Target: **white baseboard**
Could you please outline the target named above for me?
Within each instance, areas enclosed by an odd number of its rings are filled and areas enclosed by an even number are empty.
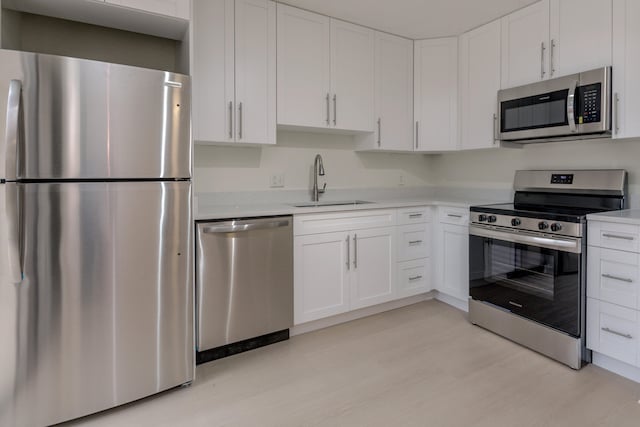
[[[462,300],[458,298],[451,296],[441,292],[437,292],[435,296],[436,299],[454,307],[465,312],[469,312],[469,306],[468,299]]]
[[[628,364],[594,351],[592,353],[592,364],[634,381],[640,383],[640,368]]]
[[[434,298],[434,292],[426,293],[369,307],[364,308],[346,313],[294,326],[290,330],[290,336],[299,335],[343,323],[388,311],[403,307]]]

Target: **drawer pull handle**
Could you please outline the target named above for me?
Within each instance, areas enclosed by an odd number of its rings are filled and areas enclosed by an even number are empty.
[[[420,240],[417,240],[413,241],[409,241],[408,244],[411,245],[417,245],[422,243],[424,241]]]
[[[629,339],[633,339],[633,337],[632,335],[619,332],[606,327],[602,327],[601,330],[621,337]]]
[[[454,214],[447,214],[448,217],[456,218],[460,218],[464,217],[462,215]]]
[[[608,238],[625,240],[632,241],[634,240],[634,237],[630,236],[624,236],[611,234],[605,233],[601,236]]]
[[[424,277],[421,275],[416,275],[418,276],[409,277],[409,279],[407,280],[412,281],[420,280]]]
[[[632,279],[615,276],[608,274],[602,274],[601,276],[604,278],[620,281],[628,283],[633,283],[633,281]]]
[[[422,214],[411,214],[410,213],[409,218],[421,218],[422,216]]]

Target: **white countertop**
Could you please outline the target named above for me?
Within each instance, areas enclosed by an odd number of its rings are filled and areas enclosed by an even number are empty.
[[[342,212],[356,210],[384,209],[421,206],[450,206],[466,208],[473,205],[481,205],[504,202],[504,200],[490,200],[472,197],[450,196],[430,196],[426,195],[418,197],[399,198],[369,197],[342,199],[338,199],[334,201],[347,200],[363,200],[372,203],[327,206],[307,207],[300,208],[292,205],[311,202],[307,200],[301,200],[297,202],[257,203],[213,204],[198,203],[194,217],[198,220],[208,220],[283,215],[293,215],[315,213]],[[323,204],[332,200],[322,200]]]
[[[596,221],[602,221],[626,224],[636,225],[640,225],[640,209],[626,209],[628,210],[623,210],[606,212],[594,214],[590,214],[587,216],[587,220]]]

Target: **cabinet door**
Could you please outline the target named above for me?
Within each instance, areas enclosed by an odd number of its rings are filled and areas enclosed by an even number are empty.
[[[235,107],[234,56],[234,0],[194,0],[193,37],[192,101],[193,139],[200,142],[231,142],[235,140],[233,119]]]
[[[551,0],[550,27],[550,77],[557,77],[611,65],[612,57],[612,0]]]
[[[152,13],[169,16],[189,20],[190,16],[189,4],[189,0],[106,0],[106,2],[122,6],[145,11]]]
[[[468,227],[448,224],[440,224],[439,249],[439,265],[438,280],[436,284],[437,290],[453,297],[463,300],[468,299],[468,288],[469,284],[468,273],[469,256],[468,251]]]
[[[460,77],[459,82],[460,86],[461,112],[460,122],[461,136],[461,149],[473,149],[490,148],[496,146],[497,104],[497,93],[500,88],[501,58],[501,24],[498,20],[464,34],[460,38]]]
[[[242,143],[265,144],[276,144],[276,6],[274,2],[265,0],[235,0],[235,61],[236,141]]]
[[[294,324],[299,324],[343,313],[349,310],[349,296],[348,269],[349,255],[348,248],[350,236],[347,232],[338,232],[294,237]]]
[[[388,227],[364,230],[359,230],[352,233],[352,265],[350,285],[351,289],[351,302],[350,306],[352,310],[386,302],[395,298],[396,292],[396,279],[395,275],[396,261],[395,227]]]
[[[333,128],[357,131],[373,131],[374,125],[373,109],[374,99],[374,31],[367,28],[337,20],[331,18],[331,75],[332,97],[332,123]]]
[[[277,4],[277,120],[280,125],[326,128],[330,123],[330,18],[284,5]]]
[[[414,105],[416,142],[415,151],[449,151],[457,149],[457,93],[458,79],[457,62],[457,37],[415,41],[414,69]]]
[[[413,151],[413,134],[412,130],[413,114],[413,41],[384,33],[376,32],[375,39],[375,116],[377,128],[375,133],[377,148],[388,150]]]
[[[636,120],[640,115],[640,103],[636,102],[640,95],[640,51],[638,47],[640,43],[640,2],[633,0],[613,0],[613,80],[614,97],[613,102],[613,128],[614,138],[627,138],[640,136],[640,120]]]
[[[502,32],[502,88],[512,87],[547,79],[549,75],[549,0],[544,0],[501,18]],[[590,49],[584,47],[584,52]]]

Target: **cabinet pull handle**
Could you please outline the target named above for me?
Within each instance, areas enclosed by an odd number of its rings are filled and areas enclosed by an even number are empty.
[[[462,218],[462,215],[456,214],[447,214],[448,217],[457,218]]]
[[[418,149],[419,143],[419,121],[416,121],[415,126],[415,148]]]
[[[497,130],[498,124],[498,119],[497,114],[494,113],[493,116],[493,133],[494,145],[498,140],[498,134]]]
[[[238,109],[239,113],[239,129],[238,138],[241,139],[243,138],[243,103],[241,102],[240,101]]]
[[[416,275],[418,276],[409,277],[408,280],[411,281],[419,280],[423,278],[423,276],[421,275]]]
[[[350,256],[350,236],[347,236],[346,238],[347,250],[347,259],[346,264],[347,270],[350,270],[350,263],[351,265]]]
[[[421,218],[422,216],[422,214],[410,214],[409,217],[410,219],[417,218]]]
[[[611,329],[607,327],[602,327],[601,330],[605,332],[619,336],[625,338],[629,339],[633,339],[633,336],[629,334],[622,333]]]
[[[554,57],[554,53],[556,45],[556,43],[555,39],[551,39],[550,54],[550,75],[552,78],[555,72]]]
[[[615,93],[614,98],[614,113],[613,111],[614,119],[614,132],[616,135],[619,134],[620,129],[619,120],[619,102],[620,100],[619,93]]]
[[[353,238],[354,246],[354,269],[357,269],[358,259],[358,251],[357,238],[357,234],[355,234]]]
[[[229,103],[229,139],[232,139],[233,137],[233,103],[231,100]]]
[[[615,276],[608,274],[602,274],[601,277],[619,281],[620,281],[628,283],[633,283],[633,281],[632,279]]]
[[[326,123],[328,127],[330,124],[330,95],[331,94],[327,93],[326,98]]]
[[[338,95],[334,94],[333,99],[334,113],[334,117],[333,122],[334,126],[337,126],[337,96]]]
[[[625,240],[632,241],[634,240],[634,237],[630,236],[625,236],[603,233],[602,236],[608,238]]]
[[[420,244],[424,241],[422,240],[417,240],[413,241],[409,241],[408,244],[411,245],[415,245]]]
[[[544,61],[544,56],[546,48],[544,42],[542,42],[541,45],[541,80],[543,80],[545,76]]]
[[[381,145],[381,118],[378,118],[377,122],[378,132],[378,138],[377,143],[379,148]]]

